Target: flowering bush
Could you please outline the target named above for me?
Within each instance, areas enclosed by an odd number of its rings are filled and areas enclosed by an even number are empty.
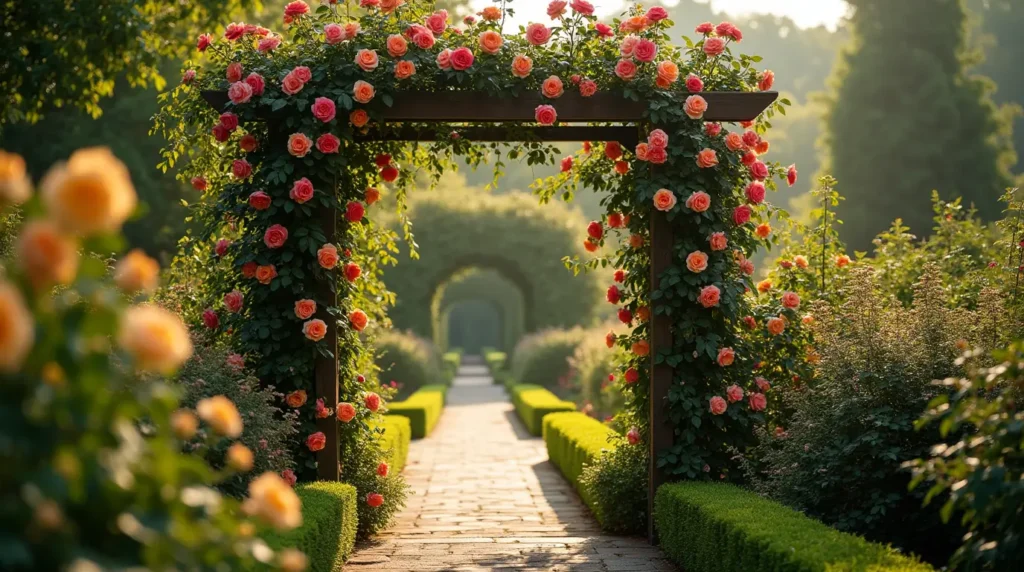
[[[204,569],[217,564],[237,569],[304,568],[305,556],[293,550],[270,551],[258,535],[269,529],[288,530],[301,524],[300,501],[286,482],[275,473],[265,473],[251,482],[243,505],[223,497],[213,487],[217,482],[254,469],[253,451],[237,440],[245,426],[234,404],[221,394],[198,401],[195,412],[180,408],[173,389],[158,376],[172,374],[193,352],[186,326],[170,312],[143,302],[127,304],[127,297],[141,299],[156,287],[158,264],[136,251],[120,258],[112,281],[98,255],[117,248],[122,224],[135,207],[136,195],[124,165],[103,148],[76,151],[67,163],[53,166],[34,198],[24,170],[0,168],[0,195],[3,205],[26,202],[27,217],[0,285],[0,439],[5,445],[0,481],[0,527],[4,532],[3,568],[15,570],[90,568]],[[198,457],[182,453],[182,440],[192,439],[201,428],[206,437],[198,446],[199,454],[230,444],[224,469],[214,471]],[[126,370],[153,375],[139,379]]]

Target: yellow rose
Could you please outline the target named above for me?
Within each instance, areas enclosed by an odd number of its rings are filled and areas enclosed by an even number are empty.
[[[159,280],[159,265],[157,261],[149,257],[141,249],[133,249],[116,265],[114,279],[116,284],[127,293],[144,292],[151,292],[157,287]]]
[[[212,427],[216,433],[235,439],[241,435],[243,427],[242,419],[236,407],[232,401],[223,395],[217,395],[197,402],[196,410],[200,418]]]
[[[281,531],[296,528],[302,524],[301,501],[290,486],[277,474],[271,472],[266,472],[249,483],[249,495],[242,507],[250,514],[260,517]]]
[[[7,282],[0,282],[0,371],[13,372],[18,370],[31,349],[34,338],[34,318],[26,307],[21,293],[11,284]]]
[[[81,149],[72,154],[68,162],[54,165],[43,179],[41,186],[41,195],[48,212],[66,231],[78,234],[92,234],[118,231],[137,205],[137,196],[127,169],[105,146]]]
[[[175,370],[192,355],[193,347],[186,328],[178,316],[162,308],[151,305],[140,305],[129,308],[122,316],[119,335],[119,345],[134,357],[137,369],[145,371],[168,372]]]
[[[281,570],[285,572],[303,572],[307,567],[307,558],[303,552],[293,548],[288,548],[281,551],[279,555],[279,562]]]
[[[24,159],[19,155],[0,150],[0,206],[23,203],[28,199],[31,193],[29,177],[27,175]]]
[[[226,462],[228,466],[237,471],[244,472],[251,470],[254,464],[254,456],[251,450],[241,443],[234,443],[228,449],[226,455]]]
[[[16,247],[17,262],[26,273],[34,286],[38,288],[47,288],[56,284],[68,284],[73,281],[77,273],[79,257],[76,242],[71,238],[63,234],[53,223],[41,220],[27,223],[20,234]]]

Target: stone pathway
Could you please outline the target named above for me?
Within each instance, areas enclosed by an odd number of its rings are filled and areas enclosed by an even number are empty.
[[[516,415],[502,387],[493,384],[485,367],[478,362],[464,364],[448,395],[448,404],[432,436],[412,443],[405,475],[412,490],[407,506],[392,527],[374,539],[360,544],[345,568],[349,571],[397,570],[422,572],[441,571],[515,570],[593,572],[677,570],[661,552],[643,539],[605,535],[568,482],[548,460],[543,440],[530,436]]]

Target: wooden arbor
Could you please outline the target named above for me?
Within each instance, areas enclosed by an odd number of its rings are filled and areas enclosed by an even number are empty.
[[[613,126],[535,126],[535,107],[550,102],[537,93],[523,94],[513,99],[491,100],[484,94],[467,91],[401,93],[384,113],[383,126],[358,137],[357,141],[434,141],[440,130],[415,128],[404,124],[462,124],[467,123],[526,124],[533,140],[552,142],[591,141],[616,141],[632,149],[643,135],[646,103],[631,100],[607,91],[585,99],[577,93],[565,93],[558,101],[558,120],[563,123],[609,123]],[[655,364],[655,356],[672,346],[671,324],[667,316],[651,312],[651,369],[649,395],[650,455],[648,493],[648,536],[654,541],[653,506],[655,492],[667,479],[656,463],[658,452],[673,445],[674,430],[667,420],[664,408],[673,379],[673,368],[665,364]],[[777,92],[706,92],[701,94],[708,103],[704,121],[733,122],[753,120],[778,98]],[[658,289],[660,276],[672,263],[674,237],[666,213],[654,211],[651,218],[651,288]],[[321,480],[339,480],[338,422],[331,416],[317,421],[319,430],[326,435],[326,447],[317,453],[318,475]],[[327,408],[337,408],[339,375],[337,359],[317,355],[315,366],[316,398],[322,398]],[[514,141],[519,138],[505,125],[454,128],[461,136],[473,141]],[[228,100],[226,91],[204,91],[203,96],[217,111],[224,110]],[[338,212],[323,212],[324,234],[329,237],[335,234]],[[329,319],[325,341],[329,347],[337,347],[337,323]],[[329,285],[320,285],[320,296],[337,306]]]

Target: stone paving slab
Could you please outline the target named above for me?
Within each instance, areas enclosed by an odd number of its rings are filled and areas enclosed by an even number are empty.
[[[412,443],[404,475],[411,488],[410,499],[394,525],[371,540],[360,543],[344,569],[348,571],[472,572],[478,571],[617,572],[666,571],[678,570],[658,548],[648,545],[645,539],[605,535],[571,486],[548,460],[543,441],[530,436],[517,417],[502,387],[493,384],[484,365],[463,365],[448,394],[448,403],[432,435]]]

